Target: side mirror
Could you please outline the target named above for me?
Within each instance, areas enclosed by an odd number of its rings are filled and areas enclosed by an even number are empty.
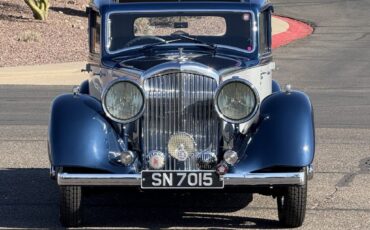
[[[86,64],[86,65],[85,69],[81,69],[81,72],[85,72],[89,73],[92,72],[91,65],[90,64]]]
[[[274,6],[271,4],[267,4],[269,5],[265,5],[261,10],[262,13],[264,11],[267,10],[271,11],[271,13],[274,13]]]
[[[91,7],[87,6],[86,9],[85,13],[86,11],[86,15],[89,15],[91,11]]]

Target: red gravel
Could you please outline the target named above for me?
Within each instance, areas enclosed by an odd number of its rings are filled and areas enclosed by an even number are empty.
[[[34,20],[31,11],[23,0],[0,0],[0,67],[7,66],[29,65],[66,62],[81,61],[86,60],[87,54],[87,18],[85,14],[85,9],[89,0],[51,0],[51,7],[49,11],[49,19],[45,22]]]

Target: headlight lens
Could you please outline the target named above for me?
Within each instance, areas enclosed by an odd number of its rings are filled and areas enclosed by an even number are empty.
[[[111,84],[107,89],[103,95],[103,107],[108,116],[113,120],[124,123],[129,122],[135,120],[142,114],[144,107],[144,94],[142,90],[135,83],[128,81],[118,81]]]
[[[243,80],[236,80],[232,79],[225,82],[220,88],[217,92],[215,100],[216,108],[219,113],[223,119],[229,122],[236,123],[242,123],[248,121],[254,115],[257,110],[259,101],[258,96],[256,92],[248,82]]]

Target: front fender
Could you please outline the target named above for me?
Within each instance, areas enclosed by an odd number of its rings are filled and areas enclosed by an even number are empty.
[[[276,92],[265,98],[261,105],[260,116],[260,121],[254,133],[245,145],[245,153],[234,169],[237,172],[250,172],[275,167],[305,167],[312,163],[315,151],[315,135],[314,128],[313,111],[311,103],[307,95],[298,91],[290,92]]]
[[[120,151],[117,139],[119,138],[115,131],[106,119],[100,102],[96,99],[88,95],[78,95],[66,94],[58,97],[53,101],[51,109],[51,114],[49,126],[49,156],[51,164],[56,167],[78,167],[104,170],[112,172],[127,173],[131,170],[128,167],[118,166],[109,163],[108,155],[109,151]]]

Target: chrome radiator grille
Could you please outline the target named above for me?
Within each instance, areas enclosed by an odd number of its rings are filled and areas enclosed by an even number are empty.
[[[197,74],[182,72],[177,72],[160,75],[157,75],[145,80],[144,87],[148,97],[146,101],[146,110],[143,117],[143,122],[144,154],[148,153],[153,150],[159,150],[167,155],[166,169],[170,170],[179,169],[190,170],[197,169],[196,162],[196,153],[184,162],[176,160],[169,155],[167,146],[170,136],[176,133],[183,132],[190,134],[194,139],[197,145],[197,153],[207,149],[217,154],[218,147],[218,117],[213,105],[213,99],[214,93],[217,87],[217,83],[214,79],[207,76]]]

